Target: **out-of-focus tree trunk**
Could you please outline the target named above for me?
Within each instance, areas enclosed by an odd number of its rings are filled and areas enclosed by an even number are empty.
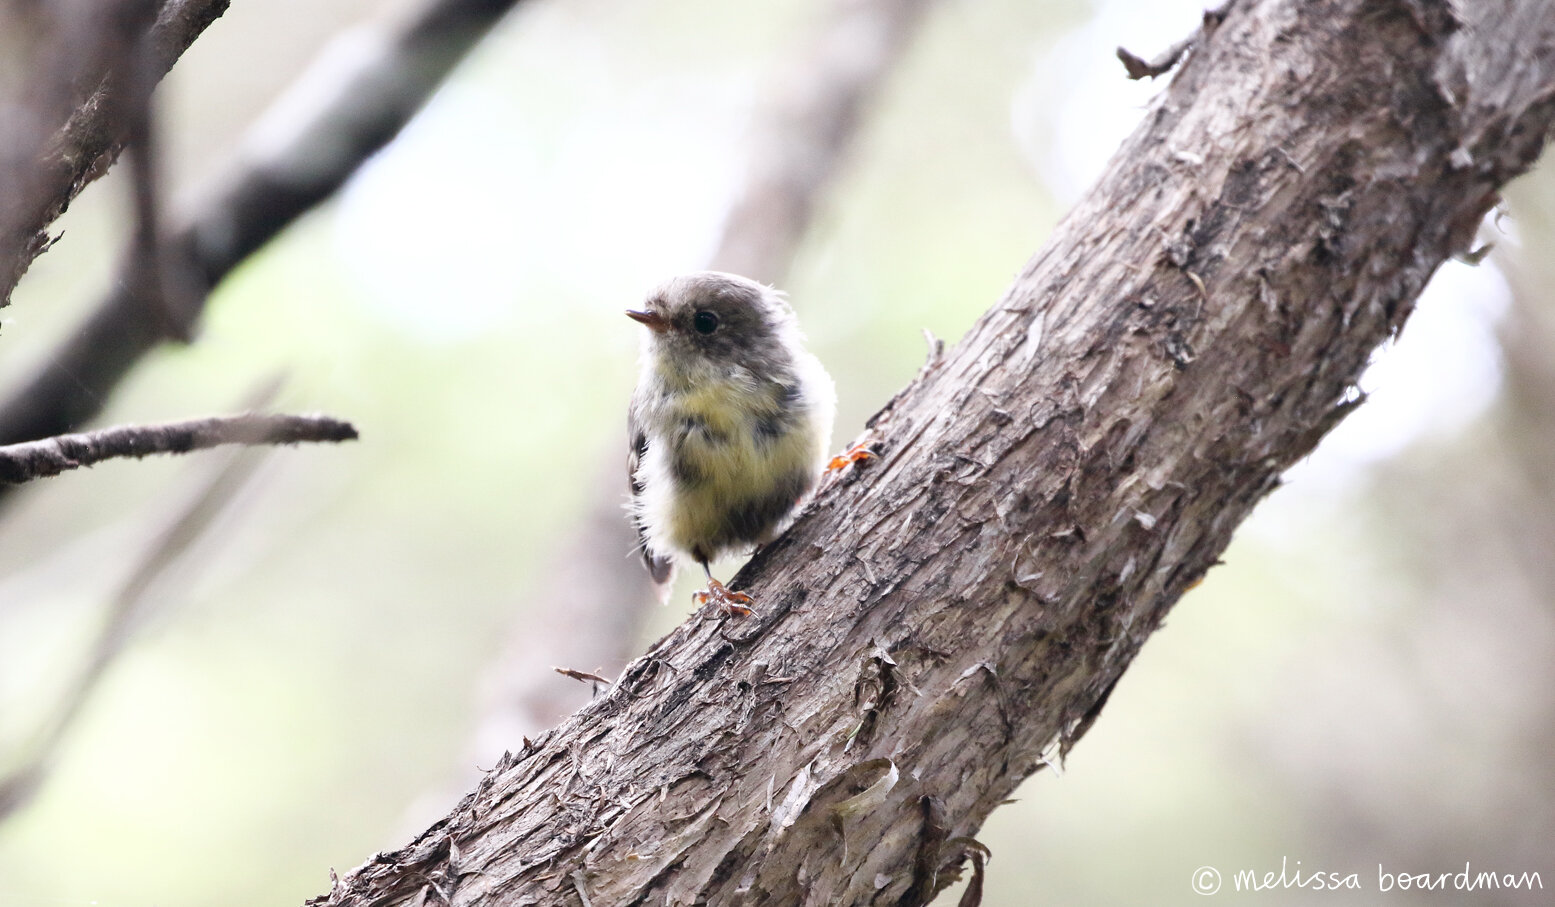
[[[926,903],[975,847],[966,840],[1018,783],[1085,733],[1123,671],[1181,593],[1209,570],[1250,508],[1359,400],[1354,385],[1372,350],[1401,327],[1421,287],[1445,257],[1466,249],[1502,183],[1531,166],[1555,119],[1555,10],[1542,0],[1450,4],[1426,0],[1244,0],[1210,19],[1193,52],[1099,182],[956,349],[931,365],[872,421],[882,460],[825,489],[792,529],[736,578],[758,602],[753,618],[694,617],[630,666],[604,696],[496,767],[460,805],[406,848],[374,857],[315,902],[334,904]]]

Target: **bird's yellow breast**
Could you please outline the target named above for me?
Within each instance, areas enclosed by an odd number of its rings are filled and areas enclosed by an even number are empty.
[[[784,412],[782,400],[771,389],[733,380],[706,383],[677,397],[667,409],[672,430],[668,466],[675,479],[676,492],[667,512],[670,541],[681,550],[726,548],[725,536],[740,535],[742,520],[768,523],[764,530],[775,530],[781,518],[812,485],[826,442],[806,411]],[[764,513],[780,511],[766,521],[741,515],[754,508]],[[763,530],[758,537],[738,540],[758,544],[771,536]]]

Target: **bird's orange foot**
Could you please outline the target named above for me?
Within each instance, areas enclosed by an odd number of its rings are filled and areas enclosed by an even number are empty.
[[[877,454],[864,443],[860,443],[852,446],[839,455],[832,458],[826,468],[827,473],[837,472],[855,463],[870,459],[876,458]]]
[[[730,590],[718,580],[709,578],[707,589],[697,591],[693,595],[693,599],[699,607],[712,601],[723,613],[732,616],[748,616],[754,613],[750,605],[754,605],[754,599],[746,593]]]

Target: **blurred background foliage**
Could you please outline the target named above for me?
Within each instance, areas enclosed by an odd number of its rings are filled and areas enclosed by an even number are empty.
[[[405,841],[462,783],[484,683],[508,636],[571,603],[537,596],[556,540],[581,520],[605,466],[619,460],[638,333],[619,313],[659,279],[705,262],[747,155],[745,127],[768,73],[816,18],[822,1],[729,4],[709,0],[550,0],[521,8],[461,67],[424,112],[333,201],[282,236],[218,288],[196,344],[155,353],[110,402],[104,424],[228,412],[269,375],[285,374],[278,409],[326,411],[357,423],[359,444],[278,451],[232,509],[154,590],[137,638],[91,700],[36,801],[0,825],[0,905],[292,904],[328,889],[328,875]],[[1208,580],[1179,603],[1062,771],[1042,771],[979,834],[993,851],[986,905],[1198,903],[1189,881],[1195,868],[1360,872],[1363,892],[1263,891],[1260,903],[1374,903],[1376,871],[1538,870],[1555,886],[1555,621],[1555,307],[1555,180],[1544,168],[1514,188],[1508,217],[1486,227],[1499,249],[1479,268],[1449,264],[1365,382],[1372,398],[1254,515]],[[936,8],[874,109],[785,281],[810,339],[840,384],[839,444],[917,370],[925,329],[953,342],[1000,293],[1160,87],[1125,82],[1114,45],[1150,55],[1190,31],[1200,10],[1193,2],[952,0]],[[103,465],[29,486],[0,516],[0,759],[39,723],[110,598],[156,531],[221,461],[212,455]],[[396,4],[364,0],[237,0],[175,69],[159,93],[171,186],[197,192],[246,126],[330,37],[356,21],[393,14]],[[0,383],[35,366],[108,281],[129,227],[127,188],[116,174],[89,188],[61,223],[65,238],[35,263],[3,320]],[[1543,903],[1541,896],[1468,898],[1391,891],[1389,903]],[[681,588],[642,645],[688,612]]]

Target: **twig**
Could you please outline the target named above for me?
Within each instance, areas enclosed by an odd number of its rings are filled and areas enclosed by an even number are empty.
[[[180,453],[229,444],[258,445],[355,440],[359,435],[350,423],[320,415],[247,414],[141,426],[120,426],[87,433],[62,435],[20,444],[0,446],[0,483],[17,484],[94,464],[110,458],[140,458],[157,453]]]
[[[595,484],[601,489],[578,524],[560,538],[548,556],[544,582],[528,596],[536,603],[512,628],[501,653],[488,668],[480,718],[462,762],[466,765],[487,764],[522,737],[537,735],[589,699],[585,689],[558,681],[541,666],[562,662],[600,666],[605,674],[614,674],[634,652],[653,596],[647,576],[631,553],[636,540],[621,506],[626,485],[619,456],[603,457]]]
[[[1124,66],[1129,79],[1136,80],[1148,77],[1154,78],[1171,70],[1199,36],[1196,30],[1192,35],[1175,43],[1151,61],[1147,61],[1121,46],[1117,47],[1115,53]]]
[[[1201,23],[1189,36],[1175,43],[1152,60],[1148,61],[1120,46],[1116,50],[1116,55],[1125,67],[1129,79],[1138,80],[1147,77],[1154,78],[1171,70],[1188,50],[1224,20],[1234,0],[1229,0],[1220,7],[1204,11]]]
[[[378,27],[363,26],[326,47],[320,61],[349,60],[349,66],[315,64],[251,130],[230,171],[165,238],[173,273],[191,276],[190,286],[173,286],[175,311],[148,311],[122,276],[77,330],[47,357],[47,363],[0,404],[0,442],[26,441],[68,431],[94,417],[130,368],[159,343],[191,334],[209,292],[240,262],[333,192],[369,157],[389,142],[428,99],[450,70],[519,0],[431,0],[395,31],[383,35]],[[290,138],[277,146],[278,133]]]

